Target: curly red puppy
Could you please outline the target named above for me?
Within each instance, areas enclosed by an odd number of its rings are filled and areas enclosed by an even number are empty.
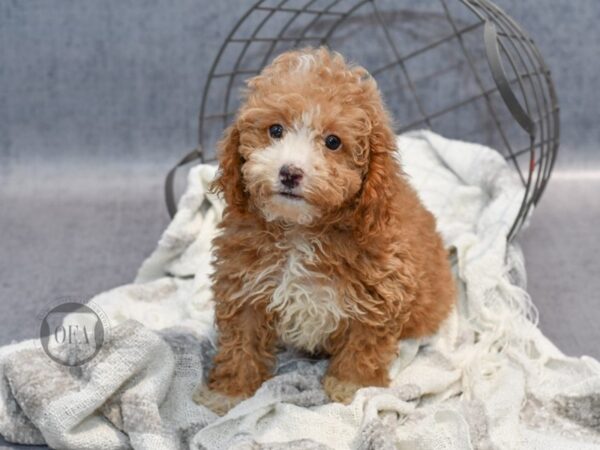
[[[348,402],[359,387],[389,385],[388,367],[397,354],[399,339],[433,334],[454,304],[455,291],[446,252],[437,231],[434,217],[426,210],[404,176],[395,156],[397,142],[374,80],[364,68],[348,65],[341,55],[322,49],[287,52],[249,81],[245,102],[219,145],[220,170],[213,187],[223,193],[227,205],[220,227],[222,232],[214,241],[216,260],[213,278],[219,346],[208,382],[197,394],[195,399],[222,412],[238,400],[252,395],[262,382],[272,376],[278,343],[314,353],[328,354],[331,358],[323,386],[333,400]]]

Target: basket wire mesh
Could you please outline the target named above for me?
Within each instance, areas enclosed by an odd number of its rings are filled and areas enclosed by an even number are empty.
[[[541,196],[550,176],[559,146],[559,108],[550,72],[534,42],[514,20],[489,0],[433,0],[426,2],[413,0],[260,0],[244,13],[225,39],[210,69],[203,93],[199,119],[199,145],[196,156],[204,162],[215,161],[215,143],[234,116],[240,101],[240,90],[246,79],[256,74],[278,54],[291,48],[325,45],[366,67],[377,80],[386,104],[394,116],[396,133],[420,128],[428,128],[448,137],[478,142],[498,149],[515,169],[526,190],[518,216],[513,225],[508,238],[514,237]]]

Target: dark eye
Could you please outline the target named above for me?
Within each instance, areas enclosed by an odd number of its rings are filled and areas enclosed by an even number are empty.
[[[333,150],[337,150],[341,145],[341,141],[339,137],[335,135],[328,135],[325,139],[325,144],[328,149]]]
[[[284,129],[282,125],[278,124],[274,124],[269,127],[269,134],[272,138],[276,139],[280,139],[283,135]]]

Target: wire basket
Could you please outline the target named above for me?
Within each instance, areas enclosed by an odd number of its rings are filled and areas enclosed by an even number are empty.
[[[447,137],[482,143],[499,150],[516,170],[526,190],[519,213],[508,238],[513,238],[541,196],[551,173],[559,145],[559,109],[550,73],[533,41],[512,18],[488,0],[261,0],[246,11],[227,36],[212,65],[205,85],[200,109],[198,150],[187,156],[180,165],[198,157],[204,162],[215,161],[215,144],[236,113],[240,100],[240,89],[246,79],[255,75],[279,53],[297,47],[326,45],[368,69],[376,79],[388,108],[393,114],[397,134],[417,128],[429,128]],[[172,198],[170,209],[175,210]]]

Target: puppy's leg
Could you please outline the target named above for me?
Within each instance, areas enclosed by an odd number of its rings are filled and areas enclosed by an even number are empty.
[[[397,339],[392,331],[383,327],[376,327],[352,320],[346,333],[336,338],[332,344],[333,351],[329,367],[323,381],[325,391],[334,402],[350,403],[355,393],[359,388],[369,386],[379,386],[384,387],[389,385],[388,367],[397,354]]]
[[[248,304],[232,310],[227,310],[227,305],[217,305],[216,320],[220,332],[218,346],[218,351],[214,358],[214,366],[210,373],[207,386],[201,386],[194,395],[194,400],[208,407],[218,414],[222,415],[242,400],[251,396],[265,380],[271,377],[275,359],[275,349],[276,337],[273,331],[272,318],[266,311],[264,304]]]

